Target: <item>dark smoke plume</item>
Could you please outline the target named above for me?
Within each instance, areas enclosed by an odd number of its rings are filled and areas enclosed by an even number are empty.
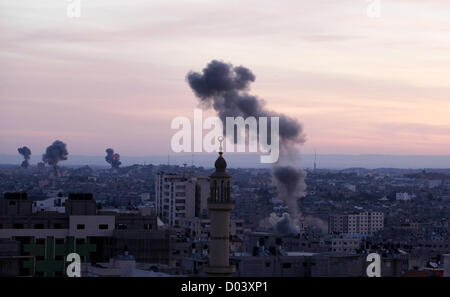
[[[43,162],[53,166],[55,173],[55,175],[59,175],[58,164],[59,161],[67,160],[68,156],[68,152],[65,143],[61,141],[57,140],[52,143],[53,144],[48,147],[47,148],[45,154],[43,154],[42,159]]]
[[[277,232],[279,233],[286,234],[296,234],[299,232],[298,228],[292,220],[292,218],[290,217],[289,213],[283,213],[283,214],[280,220],[276,223],[275,227]]]
[[[250,84],[255,81],[255,75],[247,68],[241,66],[235,67],[231,64],[213,60],[200,72],[190,72],[187,76],[188,83],[200,101],[203,108],[213,108],[224,123],[227,117],[236,117],[240,116],[246,118],[251,116],[256,117],[279,117],[280,155],[279,160],[273,165],[272,175],[276,183],[280,199],[286,203],[290,213],[282,216],[279,231],[286,230],[290,232],[294,229],[298,230],[298,223],[299,213],[297,201],[303,194],[306,187],[304,180],[306,173],[299,168],[299,152],[296,145],[305,142],[302,125],[295,119],[283,114],[268,110],[265,106],[265,102],[261,99],[248,93]],[[290,228],[282,227],[286,225]]]
[[[21,167],[26,168],[30,167],[29,166],[29,160],[31,155],[31,151],[27,146],[23,146],[23,147],[17,149],[19,154],[23,156],[24,160],[21,165]]]
[[[303,133],[303,127],[297,120],[282,114],[271,111],[265,108],[265,102],[261,99],[253,95],[247,93],[250,83],[255,81],[255,76],[250,70],[242,66],[234,67],[233,65],[215,60],[213,60],[203,69],[202,73],[194,72],[187,73],[187,81],[197,97],[201,100],[202,107],[207,108],[213,107],[225,124],[226,117],[236,117],[241,116],[245,118],[250,116],[259,117],[264,117],[279,116],[280,139],[289,142],[302,143],[305,141]]]
[[[112,168],[119,168],[120,164],[121,166],[120,155],[118,154],[113,152],[115,151],[111,148],[109,148],[105,150],[107,154],[105,157],[106,162],[110,164]]]
[[[274,179],[277,186],[278,192],[279,197],[286,203],[290,212],[290,219],[297,221],[299,217],[297,200],[301,198],[306,188],[305,179],[306,175],[305,171],[295,167],[286,165],[285,166],[278,164],[272,168],[272,175]],[[284,155],[282,158],[286,158]]]
[[[291,217],[289,213],[283,213],[282,216],[279,216],[275,213],[271,213],[267,218],[263,219],[260,223],[260,227],[261,227],[268,230],[275,231],[275,232],[287,235],[297,235],[299,232],[299,228],[292,221]]]

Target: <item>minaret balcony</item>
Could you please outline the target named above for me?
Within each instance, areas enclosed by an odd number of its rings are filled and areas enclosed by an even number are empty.
[[[228,211],[233,209],[235,206],[235,205],[234,201],[230,200],[209,200],[208,199],[207,204],[208,209],[213,210],[224,210]]]

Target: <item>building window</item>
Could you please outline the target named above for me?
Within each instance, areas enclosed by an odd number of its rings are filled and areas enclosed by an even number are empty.
[[[116,229],[123,230],[127,229],[127,224],[118,224],[117,227],[118,228]]]
[[[64,238],[56,238],[55,240],[55,244],[64,244]]]
[[[144,224],[144,229],[147,230],[151,230],[152,229],[152,225],[150,224]]]
[[[54,229],[61,229],[61,224],[57,223],[55,224],[54,225]]]
[[[17,223],[13,225],[13,228],[16,229],[24,229],[24,225],[19,223]]]
[[[100,224],[99,227],[100,230],[107,230],[108,228],[108,224]]]
[[[282,268],[288,269],[291,268],[291,263],[282,263]]]
[[[84,244],[85,243],[85,239],[83,238],[77,238],[76,240],[76,244]]]
[[[34,229],[44,229],[44,224],[35,224],[34,227]]]
[[[12,206],[16,205],[16,202],[14,201],[9,201],[9,205]]]
[[[266,267],[270,267],[270,262],[266,262],[265,265]]]
[[[84,230],[85,229],[85,225],[83,224],[77,224],[77,229],[80,230]]]
[[[38,244],[45,244],[45,239],[43,238],[39,238],[35,240],[35,243]]]

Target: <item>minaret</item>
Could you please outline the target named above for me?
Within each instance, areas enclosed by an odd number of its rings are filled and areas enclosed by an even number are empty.
[[[216,171],[210,176],[210,190],[211,188],[210,198],[207,203],[211,222],[210,230],[209,265],[205,267],[205,273],[209,276],[231,276],[235,271],[235,267],[229,264],[229,236],[230,212],[234,207],[234,203],[230,198],[230,181],[231,177],[226,172],[227,163],[223,157],[222,146],[223,138],[219,138],[220,145],[219,150],[219,156],[215,163],[215,167]]]
[[[314,158],[314,171],[316,171],[316,150],[314,150],[315,155]]]

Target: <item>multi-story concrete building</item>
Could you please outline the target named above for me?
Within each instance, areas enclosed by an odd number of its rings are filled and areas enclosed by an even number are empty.
[[[156,196],[155,203],[157,215],[160,219],[171,227],[180,226],[180,219],[205,216],[207,213],[207,200],[210,194],[209,183],[209,178],[205,177],[197,177],[189,173],[175,174],[161,172],[157,174],[156,185]]]
[[[285,254],[289,252],[328,252],[331,243],[327,244],[327,242],[318,238],[294,235],[283,235],[278,233],[264,232],[246,232],[244,236],[243,245],[243,252],[247,253],[254,256],[259,255],[274,255]]]
[[[201,218],[195,217],[193,218],[180,220],[180,227],[185,231],[185,235],[194,240],[209,240],[210,235],[210,231],[211,221],[209,218]],[[244,233],[243,220],[237,219],[230,219],[230,234],[233,238],[235,236],[243,239]]]
[[[32,205],[32,209],[33,213],[44,211],[53,211],[63,213],[65,213],[65,203],[67,199],[67,197],[63,197],[62,195],[58,195],[57,197],[48,198],[44,200],[37,201],[33,201]]]
[[[365,236],[371,235],[375,232],[382,230],[384,227],[384,214],[380,212],[362,212],[362,213],[343,215],[333,215],[329,217],[328,228],[328,232],[331,234],[355,234]]]
[[[136,260],[140,262],[170,265],[177,266],[172,260],[173,249],[175,245],[171,235],[172,230],[158,230],[157,218],[154,213],[148,214],[138,211],[125,213],[114,211],[97,211],[96,203],[91,194],[70,194],[65,204],[65,213],[53,211],[46,211],[32,212],[32,202],[28,200],[26,193],[6,193],[2,203],[2,215],[0,215],[0,240],[9,244],[20,244],[19,254],[15,251],[1,255],[3,263],[12,263],[4,271],[14,271],[12,265],[16,265],[16,259],[20,259],[19,275],[52,276],[65,276],[66,256],[74,252],[79,254],[83,263],[96,262],[105,262],[126,250],[133,254]]]
[[[7,239],[0,239],[0,276],[15,276],[19,275],[20,271],[20,263],[21,259],[27,259],[20,256],[20,244],[19,242]]]
[[[19,216],[24,216],[31,215],[32,211],[32,201],[28,200],[27,193],[21,192],[15,193],[5,193],[4,198],[2,202],[1,213],[2,215]]]
[[[330,215],[328,221],[328,233],[331,234],[336,233],[340,234],[344,234],[348,233],[348,216],[346,215]]]
[[[350,254],[355,254],[360,247],[361,243],[361,239],[357,237],[351,237],[344,235],[340,235],[338,236],[333,236],[331,239],[331,252],[333,253]]]
[[[231,262],[238,268],[234,276],[251,277],[367,277],[366,271],[368,263],[366,260],[366,255],[339,255],[327,253],[288,252],[283,255],[271,256],[253,256],[249,255],[231,256]],[[408,271],[408,267],[409,255],[389,255],[391,256],[381,257],[381,276],[386,277],[397,277],[402,275]]]

